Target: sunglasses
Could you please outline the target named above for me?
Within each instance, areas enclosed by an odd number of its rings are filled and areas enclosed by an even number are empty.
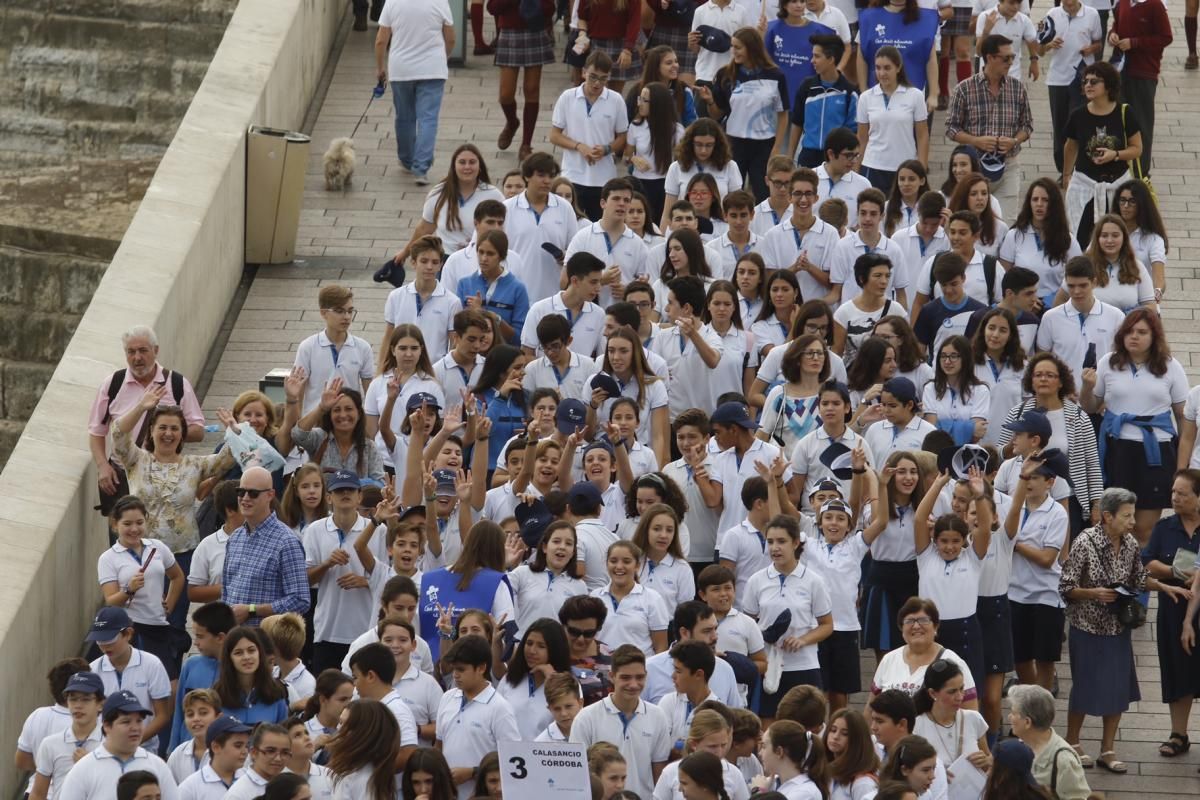
[[[569,637],[574,638],[580,638],[593,639],[598,633],[598,629],[583,630],[570,625],[566,626],[566,631]]]
[[[236,489],[236,496],[240,498],[247,495],[252,499],[256,499],[265,492],[272,491],[269,489],[254,489],[240,487]]]

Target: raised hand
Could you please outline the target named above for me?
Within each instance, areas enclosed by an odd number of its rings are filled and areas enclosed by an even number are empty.
[[[237,421],[229,410],[224,408],[218,408],[216,414],[219,421],[228,429],[232,430],[235,435],[240,433],[240,428]]]
[[[160,404],[166,393],[167,389],[166,384],[152,384],[144,393],[139,402],[140,408],[144,411],[152,411]]]
[[[294,366],[289,374],[284,381],[285,396],[288,401],[299,401],[303,394],[307,381],[308,377],[304,368],[300,366]]]
[[[327,413],[336,403],[344,384],[340,377],[336,376],[327,383],[322,392],[320,402],[320,408]]]

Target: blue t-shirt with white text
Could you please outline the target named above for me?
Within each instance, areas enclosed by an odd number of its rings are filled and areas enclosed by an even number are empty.
[[[875,56],[880,47],[891,44],[900,51],[906,74],[912,86],[922,90],[926,89],[926,66],[937,39],[940,22],[937,12],[931,9],[919,9],[917,20],[910,24],[904,22],[904,14],[892,12],[884,8],[870,8],[860,11],[859,20],[860,45],[868,70],[868,88],[877,84],[874,72]]]

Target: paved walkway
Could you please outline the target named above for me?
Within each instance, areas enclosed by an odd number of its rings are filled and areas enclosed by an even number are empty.
[[[350,34],[312,134],[313,144],[295,265],[260,268],[218,366],[204,406],[210,416],[274,367],[291,366],[297,343],[320,327],[315,295],[322,284],[335,281],[355,287],[358,313],[354,331],[377,347],[383,331],[382,307],[390,287],[372,283],[372,272],[408,239],[427,192],[400,171],[395,156],[390,97],[374,101],[355,138],[359,161],[354,185],[345,195],[324,192],[320,157],[331,138],[348,135],[362,114],[374,82],[373,32]],[[1200,165],[1195,131],[1200,130],[1200,73],[1183,72],[1182,20],[1174,18],[1179,37],[1168,53],[1158,96],[1154,181],[1171,238],[1167,301],[1162,309],[1171,340],[1193,383],[1200,382],[1200,327],[1195,323],[1200,302],[1200,226],[1191,228],[1200,209]],[[1156,756],[1157,745],[1170,729],[1160,693],[1152,624],[1137,633],[1135,645],[1143,698],[1124,719],[1117,750],[1130,766],[1130,775],[1121,777],[1093,770],[1088,774],[1093,786],[1114,798],[1200,796],[1200,750],[1170,761]],[[502,154],[494,146],[503,119],[496,102],[496,73],[489,59],[469,57],[466,66],[452,70],[441,115],[436,163],[430,177],[445,173],[450,152],[465,139],[480,145],[494,182],[516,164],[516,146]],[[1041,174],[1055,175],[1048,138],[1049,119],[1045,87],[1034,83],[1030,86],[1037,131],[1022,160],[1026,182]],[[565,66],[553,64],[544,70],[540,121],[534,144],[545,148],[553,101],[567,85]],[[944,140],[944,114],[935,122],[932,184],[943,181],[950,148]],[[1059,669],[1062,686],[1059,724],[1063,730],[1071,674],[1065,662]],[[1098,754],[1099,720],[1090,720],[1084,735],[1089,753]],[[873,658],[863,655],[864,686],[874,669]],[[852,703],[861,709],[865,697]]]

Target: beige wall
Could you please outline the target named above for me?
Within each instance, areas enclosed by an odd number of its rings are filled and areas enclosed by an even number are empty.
[[[21,724],[32,708],[49,702],[43,676],[54,661],[77,653],[86,627],[99,603],[95,563],[107,542],[103,522],[92,509],[96,501],[95,474],[88,449],[85,422],[99,382],[123,363],[119,335],[134,323],[151,324],[159,333],[163,362],[194,377],[199,373],[243,270],[245,131],[252,124],[294,129],[299,126],[316,87],[347,4],[342,0],[242,0],[203,81],[134,219],[0,479],[0,725],[0,787],[7,796],[18,790],[12,758]]]

